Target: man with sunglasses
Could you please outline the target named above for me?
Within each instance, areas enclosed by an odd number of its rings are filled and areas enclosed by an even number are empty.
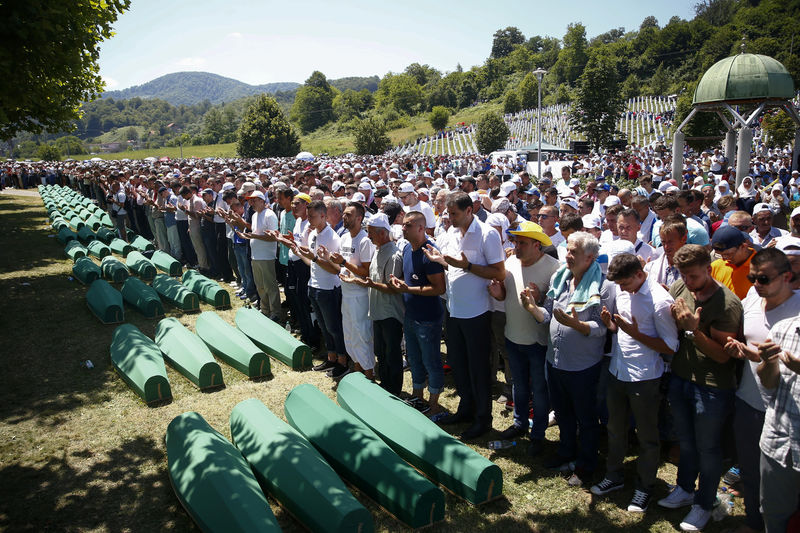
[[[747,279],[750,271],[750,262],[756,251],[756,246],[751,243],[746,234],[735,227],[729,225],[722,227],[716,231],[712,240],[712,247],[722,258],[713,261],[711,265],[713,278],[734,292],[740,299],[744,299],[753,283]]]
[[[550,205],[544,205],[539,210],[534,221],[538,223],[542,230],[550,239],[552,243],[552,246],[556,247],[565,240],[559,229],[556,226],[559,220],[559,210],[557,207]]]
[[[774,248],[766,248],[757,252],[750,261],[748,279],[753,285],[743,302],[744,313],[743,324],[744,341],[729,338],[724,347],[726,353],[731,357],[745,360],[735,399],[734,434],[740,473],[743,488],[746,517],[743,526],[736,530],[744,533],[763,530],[764,524],[759,508],[760,481],[759,464],[759,440],[764,422],[765,413],[772,394],[762,386],[757,376],[757,369],[761,360],[758,353],[758,345],[767,341],[771,327],[779,321],[800,314],[800,294],[794,292],[791,283],[793,275],[788,259],[784,253]]]

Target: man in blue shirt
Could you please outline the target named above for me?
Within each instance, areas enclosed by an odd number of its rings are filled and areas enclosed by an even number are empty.
[[[403,281],[395,277],[391,277],[391,283],[396,290],[402,293],[405,305],[404,330],[407,357],[411,371],[413,396],[422,400],[425,381],[427,376],[430,408],[429,416],[439,418],[443,410],[437,401],[444,385],[444,375],[440,349],[442,328],[443,312],[440,295],[445,292],[444,270],[441,264],[430,261],[423,250],[427,245],[434,246],[428,239],[425,229],[426,221],[424,214],[418,211],[412,211],[405,214],[402,227],[404,237],[409,243],[403,250]]]

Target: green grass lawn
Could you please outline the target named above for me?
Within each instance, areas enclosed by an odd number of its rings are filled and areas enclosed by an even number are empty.
[[[39,197],[0,195],[0,329],[3,341],[0,353],[0,479],[0,531],[194,531],[193,522],[179,504],[169,482],[164,436],[169,421],[185,411],[198,411],[216,429],[230,439],[228,416],[238,402],[255,396],[283,419],[283,401],[290,390],[300,383],[312,383],[334,400],[331,381],[320,372],[294,372],[273,360],[273,379],[254,383],[222,363],[226,388],[212,393],[199,392],[188,381],[168,367],[174,402],[161,407],[148,408],[124,383],[110,365],[109,348],[114,326],[103,326],[88,310],[85,299],[86,288],[71,278],[71,262],[53,235]],[[687,510],[665,511],[654,504],[644,516],[625,512],[633,488],[617,492],[606,498],[594,498],[587,489],[569,489],[563,479],[543,469],[540,461],[526,457],[524,440],[513,450],[494,452],[484,446],[498,435],[493,433],[471,447],[497,463],[504,470],[504,498],[476,509],[447,492],[445,522],[433,527],[433,531],[490,531],[497,533],[520,531],[673,531]],[[405,527],[354,489],[357,498],[372,512],[377,531],[401,531]],[[152,338],[157,321],[146,319],[127,306],[126,319]],[[675,482],[675,466],[665,462],[660,469],[655,498],[667,494],[666,482]],[[303,530],[273,499],[268,500],[284,531]],[[493,402],[494,429],[502,430],[511,423],[510,412]],[[450,376],[441,400],[451,411],[458,404]],[[166,311],[191,329],[197,315],[184,314],[169,306]],[[554,426],[548,430],[548,451],[554,451],[559,432]],[[712,533],[736,524],[729,518],[706,529]],[[232,324],[236,308],[219,313]],[[626,466],[630,484],[634,475],[632,457]],[[405,374],[404,389],[410,390],[410,373]],[[88,359],[95,364],[91,370],[81,364]],[[742,515],[741,503],[737,501],[736,515]]]

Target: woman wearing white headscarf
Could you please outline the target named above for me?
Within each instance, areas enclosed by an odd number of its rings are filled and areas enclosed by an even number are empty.
[[[742,210],[752,214],[754,207],[758,200],[759,193],[755,186],[751,176],[745,176],[737,190],[738,201],[737,202],[739,210]]]
[[[718,202],[720,198],[731,195],[730,187],[727,181],[721,180],[716,186],[714,202]]]
[[[782,184],[779,183],[772,186],[768,202],[770,210],[773,212],[773,227],[788,230],[788,221],[787,217],[790,211],[790,204],[789,199],[785,193],[784,193]]]

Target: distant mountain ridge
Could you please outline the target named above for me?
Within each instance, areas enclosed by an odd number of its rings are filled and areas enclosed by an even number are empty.
[[[250,85],[234,79],[207,72],[193,72],[178,72],[165,75],[143,84],[120,90],[103,92],[102,98],[126,99],[138,97],[147,99],[156,98],[164,100],[174,105],[194,105],[207,100],[214,104],[232,101],[244,97],[262,93],[293,92],[302,85],[295,82],[281,82],[258,85]],[[365,78],[352,77],[328,81],[335,87],[340,89],[351,88],[355,90],[366,88],[373,93],[377,88],[379,78],[374,76]]]

